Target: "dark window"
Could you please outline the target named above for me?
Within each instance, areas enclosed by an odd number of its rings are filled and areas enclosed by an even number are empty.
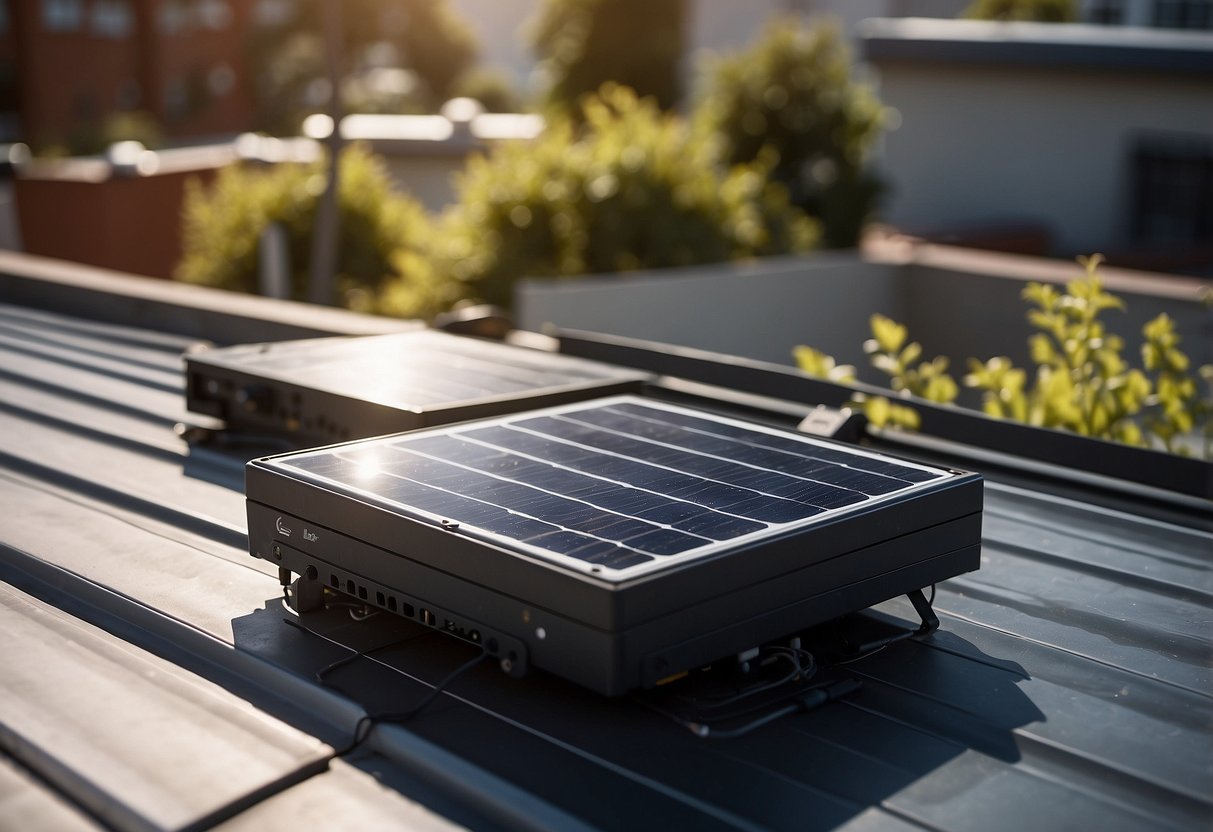
[[[1118,25],[1124,22],[1124,5],[1123,0],[1094,0],[1089,4],[1086,16],[1088,21],[1095,24]]]
[[[1133,154],[1132,171],[1134,193],[1133,216],[1133,233],[1136,241],[1151,243],[1177,242],[1188,243],[1213,241],[1213,137],[1152,137],[1140,140]]]
[[[54,31],[58,32],[73,31],[80,29],[84,21],[84,8],[82,0],[42,0],[41,6],[43,26],[48,31]]]
[[[1213,0],[1155,0],[1154,7],[1153,26],[1163,28],[1196,29],[1213,29]]]

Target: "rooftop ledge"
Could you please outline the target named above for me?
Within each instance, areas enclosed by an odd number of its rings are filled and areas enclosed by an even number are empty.
[[[996,65],[1043,68],[1057,67],[1109,71],[1143,71],[1213,77],[1213,33],[1081,24],[1009,23],[963,20],[913,18],[889,19],[877,18],[863,21],[859,28],[862,59],[874,63],[908,62],[930,64]]]
[[[146,277],[0,249],[0,301],[81,317],[226,343],[243,343],[331,335],[371,335],[409,330],[423,326],[419,322],[366,315],[342,309],[262,297]]]

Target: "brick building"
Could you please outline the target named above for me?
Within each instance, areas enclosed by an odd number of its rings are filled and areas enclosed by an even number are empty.
[[[8,0],[0,14],[0,107],[10,110],[0,123],[4,139],[19,139],[40,144],[63,143],[101,129],[107,117],[116,112],[145,111],[155,118],[167,138],[179,138],[228,133],[249,129],[253,114],[253,100],[245,67],[247,31],[263,2],[232,2],[228,0]]]

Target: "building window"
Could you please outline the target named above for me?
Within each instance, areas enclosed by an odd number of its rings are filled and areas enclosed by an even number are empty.
[[[1192,29],[1213,29],[1213,0],[1155,0],[1153,10],[1153,26],[1163,28]]]
[[[142,89],[138,81],[134,78],[127,78],[121,82],[118,88],[115,100],[119,110],[132,110],[138,107],[141,102],[142,96]]]
[[[1139,243],[1205,243],[1213,241],[1213,137],[1184,137],[1160,136],[1140,139],[1132,155],[1132,174],[1134,195],[1133,214],[1133,235]]]
[[[133,29],[133,13],[129,0],[94,0],[91,17],[91,27],[94,33],[100,36],[119,39],[129,37]]]
[[[1124,0],[1093,0],[1087,5],[1085,16],[1087,21],[1094,24],[1113,25],[1119,25],[1124,23]]]
[[[224,62],[213,67],[207,74],[207,88],[210,94],[216,98],[224,97],[232,91],[236,82],[236,75],[231,66]]]
[[[61,32],[78,30],[82,27],[84,20],[84,9],[83,0],[42,0],[41,7],[43,25],[49,31]]]
[[[182,118],[186,115],[189,108],[189,89],[184,78],[174,75],[165,80],[163,88],[163,104],[166,115],[170,120],[177,120]]]

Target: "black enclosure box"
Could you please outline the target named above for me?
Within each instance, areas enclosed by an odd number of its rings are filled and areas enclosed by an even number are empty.
[[[229,429],[285,439],[298,447],[380,435],[610,394],[637,391],[649,374],[597,362],[513,345],[422,329],[380,336],[318,338],[227,347],[186,354],[186,403],[189,410],[223,419]]]
[[[250,552],[323,586],[482,645],[516,674],[537,666],[610,696],[652,686],[671,676],[979,567],[983,481],[976,475],[928,466],[733,418],[631,396],[616,397],[254,460],[246,467]]]

